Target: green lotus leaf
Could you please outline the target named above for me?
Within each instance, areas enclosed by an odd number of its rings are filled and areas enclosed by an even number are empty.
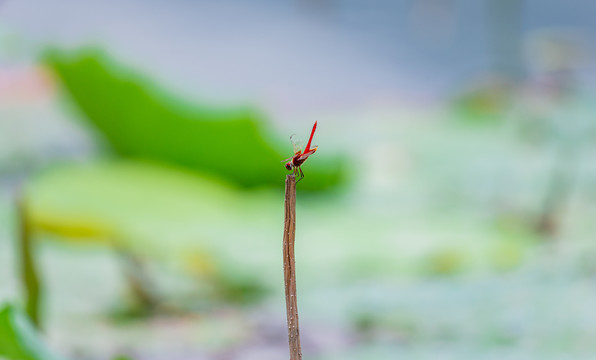
[[[146,77],[116,63],[98,49],[85,49],[71,52],[54,49],[47,52],[44,59],[88,121],[115,153],[123,157],[155,160],[212,174],[243,187],[282,186],[286,170],[279,161],[292,155],[291,148],[272,134],[263,114],[251,107],[217,108],[188,102],[165,91]],[[341,157],[327,155],[320,151],[308,161],[307,180],[299,185],[304,190],[317,191],[333,188],[345,179],[345,160]]]

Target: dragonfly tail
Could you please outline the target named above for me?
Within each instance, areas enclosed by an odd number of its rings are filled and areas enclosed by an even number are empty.
[[[304,151],[304,153],[307,153],[310,149],[310,148],[315,131],[317,127],[317,121],[315,121],[315,122],[312,129],[309,140],[306,147]]]

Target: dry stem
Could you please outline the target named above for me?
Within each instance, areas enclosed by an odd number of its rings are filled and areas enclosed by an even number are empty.
[[[284,226],[283,249],[284,278],[285,288],[286,306],[289,344],[290,356],[290,360],[301,360],[302,358],[299,331],[299,325],[297,304],[296,291],[295,266],[294,245],[295,241],[296,187],[296,180],[294,175],[287,175],[285,185],[285,217]]]

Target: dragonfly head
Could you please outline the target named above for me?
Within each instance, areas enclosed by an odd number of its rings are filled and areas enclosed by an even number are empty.
[[[288,170],[292,170],[293,166],[292,162],[290,161],[289,163],[288,161],[285,165],[286,169]]]

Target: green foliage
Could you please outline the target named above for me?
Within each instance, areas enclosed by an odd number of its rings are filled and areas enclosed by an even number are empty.
[[[186,102],[166,92],[144,77],[116,64],[99,50],[84,50],[72,53],[53,49],[44,58],[62,82],[64,87],[92,125],[97,128],[114,151],[120,156],[156,160],[212,174],[244,187],[269,186],[282,186],[285,169],[279,161],[292,155],[291,147],[266,135],[267,125],[263,115],[251,107],[245,107],[218,109]],[[338,185],[344,179],[343,158],[327,158],[319,153],[308,164],[307,176],[309,180],[300,184],[302,189],[316,191],[327,189]]]
[[[443,249],[432,254],[429,258],[426,264],[426,271],[431,275],[453,275],[461,272],[465,266],[466,256],[464,252],[457,249]]]
[[[452,103],[451,107],[458,122],[468,126],[487,125],[496,125],[502,122],[505,113],[510,106],[511,96],[514,90],[511,84],[503,79],[489,79],[474,85],[472,89],[464,92],[455,98]]]
[[[17,255],[21,262],[20,271],[21,280],[23,284],[23,288],[25,292],[26,312],[37,329],[42,327],[41,303],[43,296],[43,288],[38,269],[39,267],[35,252],[32,235],[30,220],[27,213],[25,201],[21,199],[18,204],[19,228],[18,244],[19,244]]]
[[[11,305],[6,305],[0,311],[0,357],[4,357],[11,360],[59,360],[64,359],[52,353],[41,340],[33,325],[23,312]]]
[[[220,274],[213,280],[214,292],[214,296],[221,300],[239,305],[248,305],[256,303],[264,298],[268,293],[268,289],[257,277],[253,276],[237,274]]]

